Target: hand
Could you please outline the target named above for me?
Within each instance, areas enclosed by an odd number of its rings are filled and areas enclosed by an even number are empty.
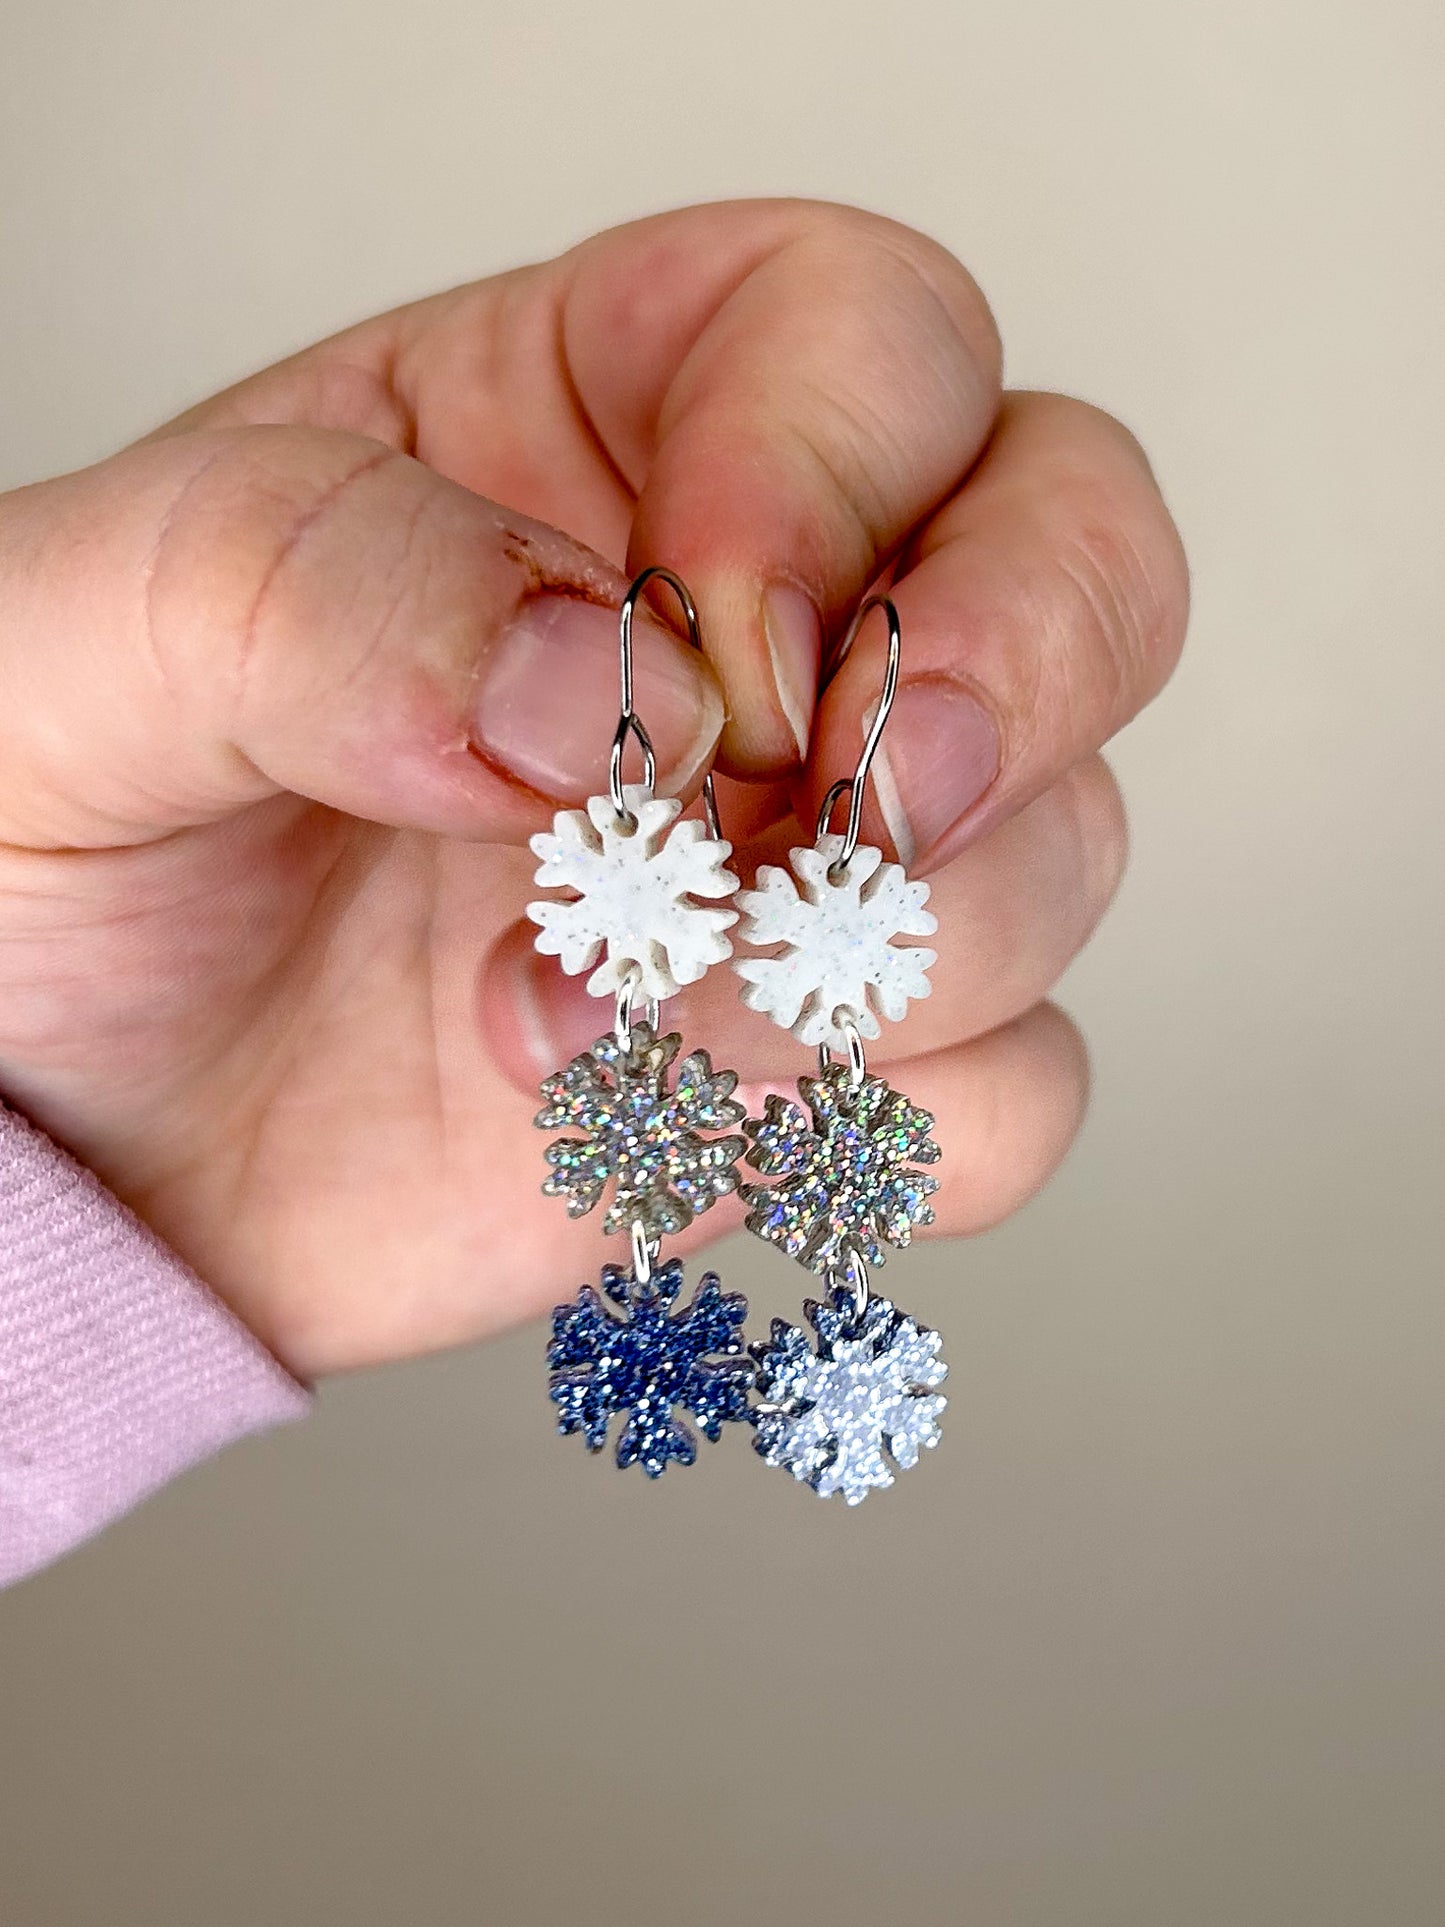
[[[99,466],[0,499],[0,1087],[126,1197],[290,1366],[303,1376],[471,1339],[542,1311],[621,1249],[541,1195],[536,1081],[608,1027],[611,1012],[529,948],[530,833],[601,787],[617,708],[615,614],[628,573],[660,561],[682,573],[701,608],[708,664],[659,619],[638,622],[638,705],[658,744],[660,789],[692,796],[718,742],[735,870],[801,840],[827,784],[852,768],[881,675],[883,624],[875,621],[819,701],[819,652],[882,566],[895,561],[904,677],[863,829],[932,879],[940,928],[933,992],[871,1054],[939,1123],[941,1232],[979,1229],[1025,1200],[1062,1156],[1085,1103],[1085,1053],[1069,1021],[1041,1000],[1111,899],[1125,857],[1121,804],[1098,747],[1161,687],[1181,644],[1187,593],[1181,549],[1143,457],[1126,430],[1088,406],[1050,395],[1000,394],[997,339],[982,297],[957,261],[914,232],[847,209],[780,201],[689,209],[601,235],[562,257],[365,323],[244,383]],[[668,1008],[668,1020],[751,1083],[785,1083],[810,1067],[801,1045],[740,1005],[725,967]],[[730,1202],[701,1222],[707,1236],[738,1222]]]

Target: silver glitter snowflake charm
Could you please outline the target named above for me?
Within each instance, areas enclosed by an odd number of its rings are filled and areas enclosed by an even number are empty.
[[[846,1011],[864,1038],[880,1035],[879,1017],[902,1019],[909,1001],[929,994],[927,971],[937,958],[932,949],[894,944],[896,935],[931,935],[938,920],[926,909],[929,886],[908,880],[900,865],[884,862],[880,850],[862,845],[835,881],[828,874],[844,848],[844,837],[825,833],[815,847],[792,849],[789,860],[799,883],[777,866],[760,867],[755,890],[739,892],[737,902],[746,916],[738,935],[751,944],[783,946],[775,956],[738,959],[733,966],[744,981],[743,1002],[789,1029],[803,1043],[843,1050],[848,1042],[837,1013]]]
[[[586,987],[593,996],[612,996],[635,967],[640,999],[662,999],[702,977],[710,965],[731,955],[731,943],[722,933],[738,919],[735,910],[709,908],[695,900],[728,898],[737,887],[737,878],[723,868],[732,844],[711,837],[702,821],[678,820],[683,805],[675,798],[652,798],[645,788],[630,786],[622,792],[635,824],[629,829],[606,795],[590,798],[585,810],[558,811],[551,831],[534,835],[530,845],[540,861],[535,880],[539,886],[568,888],[575,893],[570,900],[539,900],[528,905],[527,914],[540,928],[534,944],[543,954],[557,955],[570,976],[589,969],[605,950]]]
[[[907,1247],[914,1229],[934,1221],[928,1198],[939,1188],[937,1179],[914,1167],[937,1163],[941,1154],[932,1137],[933,1119],[878,1077],[866,1076],[855,1087],[845,1066],[831,1064],[821,1076],[800,1078],[797,1088],[809,1111],[775,1094],[766,1098],[764,1119],[747,1121],[748,1163],[777,1183],[744,1185],[741,1195],[750,1208],[746,1227],[817,1273],[826,1274],[844,1267],[850,1252],[870,1263],[883,1264],[886,1246]]]
[[[861,1502],[871,1490],[890,1486],[895,1478],[885,1451],[898,1469],[909,1469],[940,1437],[938,1421],[947,1401],[936,1389],[946,1376],[938,1335],[902,1314],[886,1299],[872,1296],[858,1313],[848,1291],[839,1291],[827,1305],[808,1301],[804,1309],[818,1336],[815,1351],[803,1330],[775,1319],[770,1342],[753,1345],[763,1406],[754,1410],[755,1446],[768,1464],[785,1467],[825,1498],[841,1490],[849,1506]]]
[[[545,1194],[565,1198],[569,1215],[579,1217],[594,1209],[610,1181],[616,1186],[602,1225],[608,1233],[640,1224],[651,1242],[683,1230],[715,1200],[738,1189],[737,1162],[746,1148],[742,1136],[704,1137],[742,1122],[745,1108],[732,1097],[738,1076],[731,1070],[714,1071],[707,1051],[695,1050],[679,1063],[669,1085],[669,1073],[682,1043],[676,1032],[658,1038],[649,1025],[636,1022],[626,1048],[610,1033],[542,1084],[545,1105],[534,1120],[540,1129],[572,1127],[583,1135],[558,1137],[544,1154],[552,1170],[542,1186]]]

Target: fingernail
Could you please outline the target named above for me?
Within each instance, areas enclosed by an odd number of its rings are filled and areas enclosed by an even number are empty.
[[[479,985],[478,1012],[492,1059],[512,1084],[523,1091],[535,1092],[539,1080],[555,1072],[613,1028],[612,998],[597,999],[586,992],[586,975],[570,977],[563,973],[554,957],[540,955],[533,946],[534,929],[529,922],[506,931],[484,964]],[[674,1003],[668,1002],[663,1031],[677,1027]]]
[[[900,688],[873,766],[874,789],[884,821],[904,867],[930,854],[956,824],[972,810],[994,782],[1000,766],[1001,748],[998,728],[990,711],[962,685],[947,679],[917,680]]]
[[[555,958],[541,958],[532,947],[529,934],[506,958],[498,979],[502,997],[501,1023],[504,1033],[503,1067],[528,1090],[584,1050],[611,1027],[611,1006],[587,994],[584,977],[568,978],[557,967]]]
[[[777,698],[798,749],[800,760],[806,759],[815,701],[822,642],[822,623],[812,599],[796,585],[783,583],[770,586],[763,596],[763,621]]]
[[[580,801],[605,787],[610,747],[620,707],[617,610],[569,597],[545,593],[528,599],[487,657],[473,705],[470,734],[479,753],[534,789],[563,802]],[[709,759],[723,723],[722,697],[701,656],[639,609],[632,628],[636,711],[654,743],[659,790],[683,789]],[[626,762],[629,781],[641,772],[634,745]]]

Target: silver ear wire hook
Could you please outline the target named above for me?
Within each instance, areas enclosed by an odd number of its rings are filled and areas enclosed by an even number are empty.
[[[622,771],[623,757],[629,732],[634,736],[643,754],[644,785],[650,796],[656,781],[656,759],[651,739],[635,710],[632,629],[635,608],[648,584],[655,579],[667,583],[675,593],[683,610],[690,644],[701,653],[703,648],[698,617],[692,596],[680,577],[668,568],[655,565],[644,569],[630,584],[621,604],[619,626],[621,712],[612,744],[609,765],[609,793],[613,807],[626,829],[636,828],[636,820],[625,800]],[[713,776],[709,770],[702,788],[704,814],[711,837],[722,840]]]
[[[818,814],[815,837],[820,839],[827,831],[835,805],[846,794],[850,800],[842,851],[828,869],[829,880],[837,883],[855,854],[859,839],[866,780],[896,696],[901,660],[901,625],[895,605],[889,596],[880,593],[867,599],[856,612],[834,661],[833,676],[843,666],[863,621],[874,608],[883,609],[888,622],[888,651],[881,697],[853,776],[840,779],[829,788]]]

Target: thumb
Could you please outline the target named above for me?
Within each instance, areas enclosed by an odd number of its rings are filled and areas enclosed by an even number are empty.
[[[39,848],[134,844],[213,819],[284,789],[375,822],[468,838],[520,843],[557,807],[602,789],[618,706],[617,614],[626,581],[608,562],[564,535],[466,491],[406,456],[361,437],[310,428],[263,427],[189,434],[140,446],[86,471],[0,497],[0,839]],[[634,630],[637,707],[656,745],[659,789],[684,795],[700,781],[723,723],[722,695],[699,654],[640,608]]]

